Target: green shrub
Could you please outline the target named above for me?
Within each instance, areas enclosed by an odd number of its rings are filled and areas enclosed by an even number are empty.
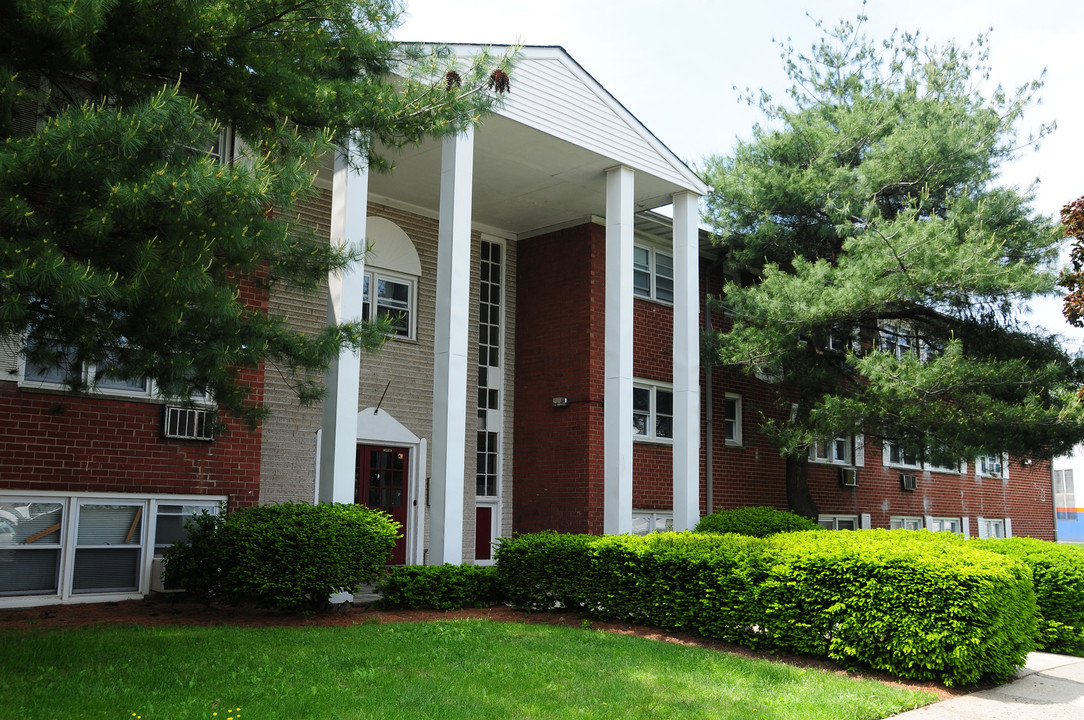
[[[770,507],[744,507],[728,510],[720,510],[703,518],[695,528],[695,532],[706,533],[731,533],[755,537],[764,537],[782,532],[791,532],[823,529],[813,520],[790,512],[778,510]]]
[[[520,535],[513,538],[499,538],[495,556],[501,585],[509,601],[516,606],[533,610],[582,607],[587,573],[590,568],[589,546],[598,537],[586,535],[559,534],[551,531]]]
[[[1084,552],[1081,548],[1029,538],[975,540],[983,549],[1016,558],[1027,564],[1032,571],[1039,613],[1038,648],[1051,652],[1084,655]]]
[[[176,544],[165,553],[165,577],[167,584],[182,587],[199,598],[231,604],[249,603],[292,611],[325,609],[330,595],[343,591],[349,592],[374,579],[385,564],[397,536],[399,526],[384,513],[355,505],[315,505],[289,503],[249,507],[227,514],[201,516],[189,525],[189,541]]]
[[[487,607],[500,601],[502,597],[499,586],[495,567],[447,564],[439,566],[408,566],[393,568],[377,583],[376,592],[383,596],[381,603],[382,607],[395,608],[453,610],[465,607]]]
[[[582,608],[599,618],[637,622],[688,631],[737,643],[830,657],[848,666],[873,668],[911,679],[937,679],[949,685],[1008,677],[1034,647],[1036,603],[1028,567],[1019,561],[982,550],[950,534],[898,531],[826,532],[819,530],[757,538],[728,534],[658,533],[647,536],[565,536],[549,533],[502,540],[497,552],[498,574],[513,603],[526,608],[567,607]]]

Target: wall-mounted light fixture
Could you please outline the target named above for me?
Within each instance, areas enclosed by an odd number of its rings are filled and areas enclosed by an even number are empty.
[[[555,408],[564,408],[569,406],[570,402],[568,397],[552,397],[552,406]]]

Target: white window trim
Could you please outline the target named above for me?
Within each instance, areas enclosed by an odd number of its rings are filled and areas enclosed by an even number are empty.
[[[890,529],[908,529],[906,524],[917,524],[917,528],[913,529],[922,529],[924,526],[923,518],[919,516],[890,516]]]
[[[57,594],[0,596],[0,607],[30,607],[54,604],[101,602],[141,598],[150,591],[152,566],[154,562],[156,521],[159,505],[185,505],[205,507],[213,511],[229,499],[223,495],[182,495],[81,492],[37,491],[31,492],[3,490],[0,494],[0,502],[53,502],[61,505],[62,523],[59,545],[60,553]],[[134,505],[142,507],[140,546],[140,558],[137,590],[75,593],[72,589],[78,520],[78,507],[87,504],[105,504]]]
[[[88,364],[80,370],[79,376],[86,389],[75,393],[82,396],[112,397],[116,398],[159,401],[165,403],[181,403],[190,401],[198,407],[213,408],[215,403],[202,393],[195,393],[188,399],[168,397],[160,393],[156,383],[150,378],[145,378],[145,391],[100,387],[95,381],[96,365]],[[73,393],[64,381],[56,382],[31,379],[26,378],[27,365],[25,356],[20,352],[17,381],[20,388],[50,392]]]
[[[632,515],[633,523],[638,519],[647,519],[649,530],[645,533],[639,533],[634,530],[630,531],[635,535],[647,535],[656,532],[668,532],[673,530],[673,514],[672,510],[661,511],[653,510],[633,510]],[[660,522],[664,528],[659,528]]]
[[[932,532],[954,532],[966,538],[969,536],[969,518],[956,516],[932,516],[928,515],[923,517],[924,524],[926,529]],[[948,522],[955,522],[960,527],[960,531],[955,531],[938,528],[936,526]]]
[[[1002,538],[1012,538],[1011,522],[1011,518],[987,518],[980,516],[977,517],[978,535],[979,539],[986,539],[991,537],[989,532],[992,527],[1000,526],[1002,531]],[[994,535],[995,538],[999,536]]]
[[[819,514],[817,520],[818,524],[830,530],[840,530],[839,525],[840,521],[853,523],[853,530],[861,529],[861,527],[858,515],[850,514]],[[830,523],[830,527],[825,523]]]
[[[657,394],[660,390],[671,394],[673,398],[673,384],[649,380],[635,379],[633,385],[634,389],[644,389],[649,390],[650,403],[649,407],[647,435],[640,435],[633,432],[632,436],[635,443],[648,443],[672,445],[674,437],[661,437],[654,434],[657,422]],[[673,418],[671,414],[671,432],[673,432]]]
[[[990,453],[978,456],[975,460],[975,474],[977,477],[990,478],[996,478],[1004,480],[1009,480],[1009,458],[1007,454],[1003,453]],[[990,457],[995,457],[1000,459],[1001,467],[1000,473],[994,473],[983,470],[983,461]]]
[[[658,297],[658,286],[657,255],[662,255],[670,259],[673,271],[673,253],[671,249],[663,249],[650,244],[637,242],[633,247],[649,252],[647,272],[649,276],[649,293],[645,295],[637,292],[634,285],[633,293],[635,298],[649,300],[670,306],[674,304],[673,300],[662,299]],[[670,277],[671,283],[674,277]]]
[[[849,467],[856,467],[855,462],[855,441],[854,436],[836,436],[827,440],[833,457],[827,458],[821,458],[817,457],[817,445],[825,440],[819,441],[809,448],[809,461],[811,464],[840,466]],[[846,444],[846,457],[842,460],[834,457],[834,452],[837,440],[844,440]]]
[[[742,399],[742,395],[735,393],[724,393],[724,445],[731,447],[741,447],[743,444]],[[726,403],[732,401],[735,403],[735,419],[734,428],[735,430],[733,438],[725,438],[726,430]]]
[[[364,274],[368,281],[369,291],[369,296],[366,302],[365,312],[370,321],[375,320],[378,311],[377,292],[378,281],[382,279],[407,285],[409,289],[408,305],[409,321],[406,336],[395,333],[387,335],[388,339],[415,341],[417,337],[417,310],[418,278],[411,275],[374,267],[366,267]]]
[[[887,467],[907,469],[921,470],[923,466],[922,462],[917,460],[915,463],[897,462],[893,462],[891,458],[891,453],[895,442],[891,440],[884,440],[882,447],[882,462],[883,466]]]

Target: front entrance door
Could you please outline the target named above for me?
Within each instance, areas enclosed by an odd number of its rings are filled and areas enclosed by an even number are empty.
[[[401,527],[402,536],[397,540],[389,559],[389,564],[398,565],[405,564],[405,544],[407,507],[408,449],[358,445],[355,503],[387,512]]]

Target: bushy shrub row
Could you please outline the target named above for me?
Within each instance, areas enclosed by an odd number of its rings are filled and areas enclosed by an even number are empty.
[[[1003,558],[945,534],[877,531],[838,533],[813,531],[779,534],[762,539],[732,535],[677,533],[630,536],[568,536],[546,533],[501,540],[497,553],[500,579],[512,603],[529,608],[580,607],[601,618],[629,620],[694,632],[738,643],[826,656],[849,666],[874,668],[912,679],[936,679],[951,685],[1008,677],[1034,647],[1036,604],[1029,568],[1022,562]]]
[[[502,597],[498,582],[496,568],[471,565],[446,565],[437,566],[407,566],[392,568],[377,584],[375,589],[382,597],[381,606],[389,608],[452,610],[468,607],[487,607],[500,601]]]
[[[696,532],[731,533],[755,537],[763,537],[782,532],[792,532],[810,530],[824,530],[815,521],[797,514],[768,507],[743,507],[717,511],[701,519],[695,529]]]
[[[1030,538],[973,540],[986,550],[1016,558],[1027,564],[1032,571],[1039,612],[1038,625],[1038,648],[1057,653],[1067,653],[1084,656],[1084,551],[1077,547],[1052,543]]]
[[[324,608],[333,593],[352,590],[375,579],[384,566],[398,534],[399,526],[384,513],[356,505],[286,503],[245,508],[235,512],[197,515],[189,525],[189,539],[165,550],[165,584],[183,588],[195,597],[230,604],[246,603],[297,612]]]

